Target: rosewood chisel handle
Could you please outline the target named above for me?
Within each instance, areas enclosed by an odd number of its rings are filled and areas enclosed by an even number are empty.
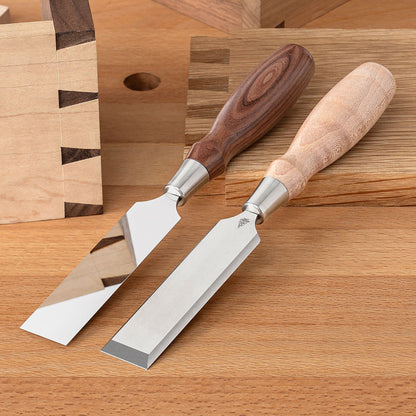
[[[310,178],[318,172],[334,162],[352,148],[370,129],[384,112],[394,95],[396,87],[395,80],[389,70],[380,64],[369,62],[359,66],[334,86],[321,100],[315,107],[306,119],[296,135],[289,149],[283,156],[271,163],[264,178],[256,190],[243,207],[251,211],[257,210],[261,220],[268,216],[272,211],[284,202],[295,197],[302,192]]]
[[[272,54],[252,72],[248,76],[241,84],[229,99],[217,117],[209,133],[202,139],[193,145],[186,158],[192,159],[201,163],[208,171],[211,180],[224,172],[229,161],[268,132],[281,118],[284,114],[296,101],[309,82],[314,72],[314,62],[310,53],[304,48],[298,45],[291,44],[283,47]]]

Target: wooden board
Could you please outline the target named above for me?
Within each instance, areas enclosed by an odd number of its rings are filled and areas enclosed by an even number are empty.
[[[218,112],[230,94],[253,68],[274,50],[287,43],[298,43],[307,48],[315,58],[316,68],[314,77],[298,102],[270,134],[232,161],[225,175],[225,192],[227,205],[241,205],[252,192],[271,161],[284,153],[306,116],[323,95],[340,79],[361,63],[368,61],[376,61],[388,67],[397,79],[397,93],[390,106],[371,132],[348,154],[335,164],[316,175],[308,185],[306,191],[292,201],[291,205],[309,206],[318,205],[349,205],[396,206],[415,205],[416,201],[416,146],[414,140],[416,129],[414,122],[416,115],[416,79],[414,74],[416,45],[416,30],[343,30],[283,29],[278,31],[265,29],[240,32],[228,39],[196,38],[192,39],[186,129],[186,152],[190,145],[204,136],[212,124]]]
[[[0,160],[4,174],[0,179],[0,223],[32,221],[102,213],[102,196],[96,45],[93,35],[94,30],[87,0],[67,1],[47,0],[51,20],[29,23],[23,23],[0,26],[0,69],[2,76],[0,95]],[[75,14],[81,10],[80,16]]]
[[[298,27],[330,11],[349,0],[309,0],[306,5],[304,0],[192,0],[155,0],[155,1],[194,18],[214,27],[227,32],[245,28]]]

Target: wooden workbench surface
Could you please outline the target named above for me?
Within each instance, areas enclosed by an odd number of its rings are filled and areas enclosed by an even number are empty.
[[[103,354],[99,350],[218,219],[236,213],[235,207],[225,207],[224,196],[195,196],[180,212],[183,220],[67,348],[20,330],[19,326],[58,284],[134,201],[155,197],[182,161],[189,40],[192,35],[226,36],[220,32],[148,0],[91,1],[97,35],[102,129],[105,215],[0,227],[0,415],[257,415],[414,415],[416,411],[416,207],[291,207],[282,209],[258,229],[263,242],[148,372]],[[373,28],[416,28],[414,0],[354,0],[310,23],[306,27]],[[10,7],[12,22],[40,20],[39,2],[26,0],[2,0],[2,4]],[[132,91],[123,86],[123,79],[134,72],[151,72],[162,79],[159,88],[144,92]]]

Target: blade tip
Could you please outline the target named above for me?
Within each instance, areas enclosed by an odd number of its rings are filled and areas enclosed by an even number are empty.
[[[120,343],[113,340],[110,340],[101,350],[102,352],[129,363],[146,370],[148,370],[152,364],[149,354],[143,352],[130,347]]]
[[[71,338],[66,337],[65,339],[59,339],[55,337],[48,335],[43,331],[38,331],[30,327],[30,326],[27,319],[20,327],[20,329],[35,335],[49,340],[57,343],[66,347],[73,338],[73,336],[69,337]]]

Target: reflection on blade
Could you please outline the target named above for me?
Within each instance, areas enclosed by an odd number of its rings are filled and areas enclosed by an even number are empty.
[[[143,368],[148,368],[183,329],[260,242],[255,226],[256,214],[244,212],[237,216],[221,221],[214,227],[152,295],[107,344],[102,351]]]
[[[66,345],[74,337],[129,276],[174,226],[180,219],[176,209],[177,198],[169,194],[165,194],[159,198],[149,201],[135,203],[131,208],[42,304],[27,320],[20,328]]]

